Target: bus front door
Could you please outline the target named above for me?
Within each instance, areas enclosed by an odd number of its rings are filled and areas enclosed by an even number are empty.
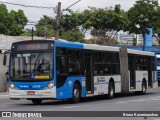
[[[129,63],[130,77],[130,89],[136,89],[136,83],[135,76],[136,78],[135,73],[135,55],[129,55]]]
[[[152,80],[152,66],[153,68],[152,64],[153,66],[152,61],[153,61],[152,58],[148,58],[148,62],[147,60],[148,64],[147,63],[148,67],[148,87],[152,88],[153,87]]]
[[[86,83],[86,89],[87,93],[92,93],[93,95],[94,91],[94,85],[93,81],[94,83],[93,78],[93,74],[92,70],[93,72],[92,63],[92,54],[90,53],[85,53],[84,57],[85,57],[84,61],[85,59],[85,69]]]

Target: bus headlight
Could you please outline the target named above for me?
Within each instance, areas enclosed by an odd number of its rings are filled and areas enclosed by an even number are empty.
[[[47,88],[51,89],[49,88],[53,88],[54,84],[54,82],[53,81],[49,83],[47,87]]]
[[[9,86],[11,89],[15,89],[16,88],[14,84],[11,82],[9,82]]]

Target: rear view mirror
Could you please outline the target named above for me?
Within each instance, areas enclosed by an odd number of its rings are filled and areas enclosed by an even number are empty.
[[[7,67],[9,66],[9,61],[10,55],[10,51],[5,51],[4,54],[3,61],[3,65]]]
[[[6,66],[7,56],[8,55],[4,54],[3,61],[3,65]]]

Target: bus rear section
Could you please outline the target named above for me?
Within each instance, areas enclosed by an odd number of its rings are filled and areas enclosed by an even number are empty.
[[[157,76],[156,69],[156,61],[155,54],[151,52],[149,52],[133,50],[128,49],[128,63],[129,85],[129,91],[134,91],[138,93],[144,94],[148,88],[154,88],[158,86]]]

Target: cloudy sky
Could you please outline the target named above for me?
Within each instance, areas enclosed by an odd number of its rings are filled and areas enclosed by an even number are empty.
[[[132,7],[136,0],[82,0],[75,5],[71,7],[71,9],[76,10],[84,11],[82,10],[87,9],[88,6],[100,8],[110,7],[111,6],[115,6],[117,4],[121,4],[121,6],[124,10],[128,10],[131,6]],[[7,2],[21,4],[33,6],[39,6],[52,7],[56,7],[59,1],[60,3],[61,1],[61,8],[64,9],[66,8],[77,1],[79,0],[0,0],[0,1],[5,2]],[[8,9],[17,11],[18,9],[22,9],[27,17],[29,21],[38,21],[43,15],[47,15],[51,17],[55,16],[55,14],[54,10],[50,9],[43,9],[31,8],[27,8],[19,6],[11,5],[6,4]],[[158,0],[159,1],[160,3],[160,0]]]

